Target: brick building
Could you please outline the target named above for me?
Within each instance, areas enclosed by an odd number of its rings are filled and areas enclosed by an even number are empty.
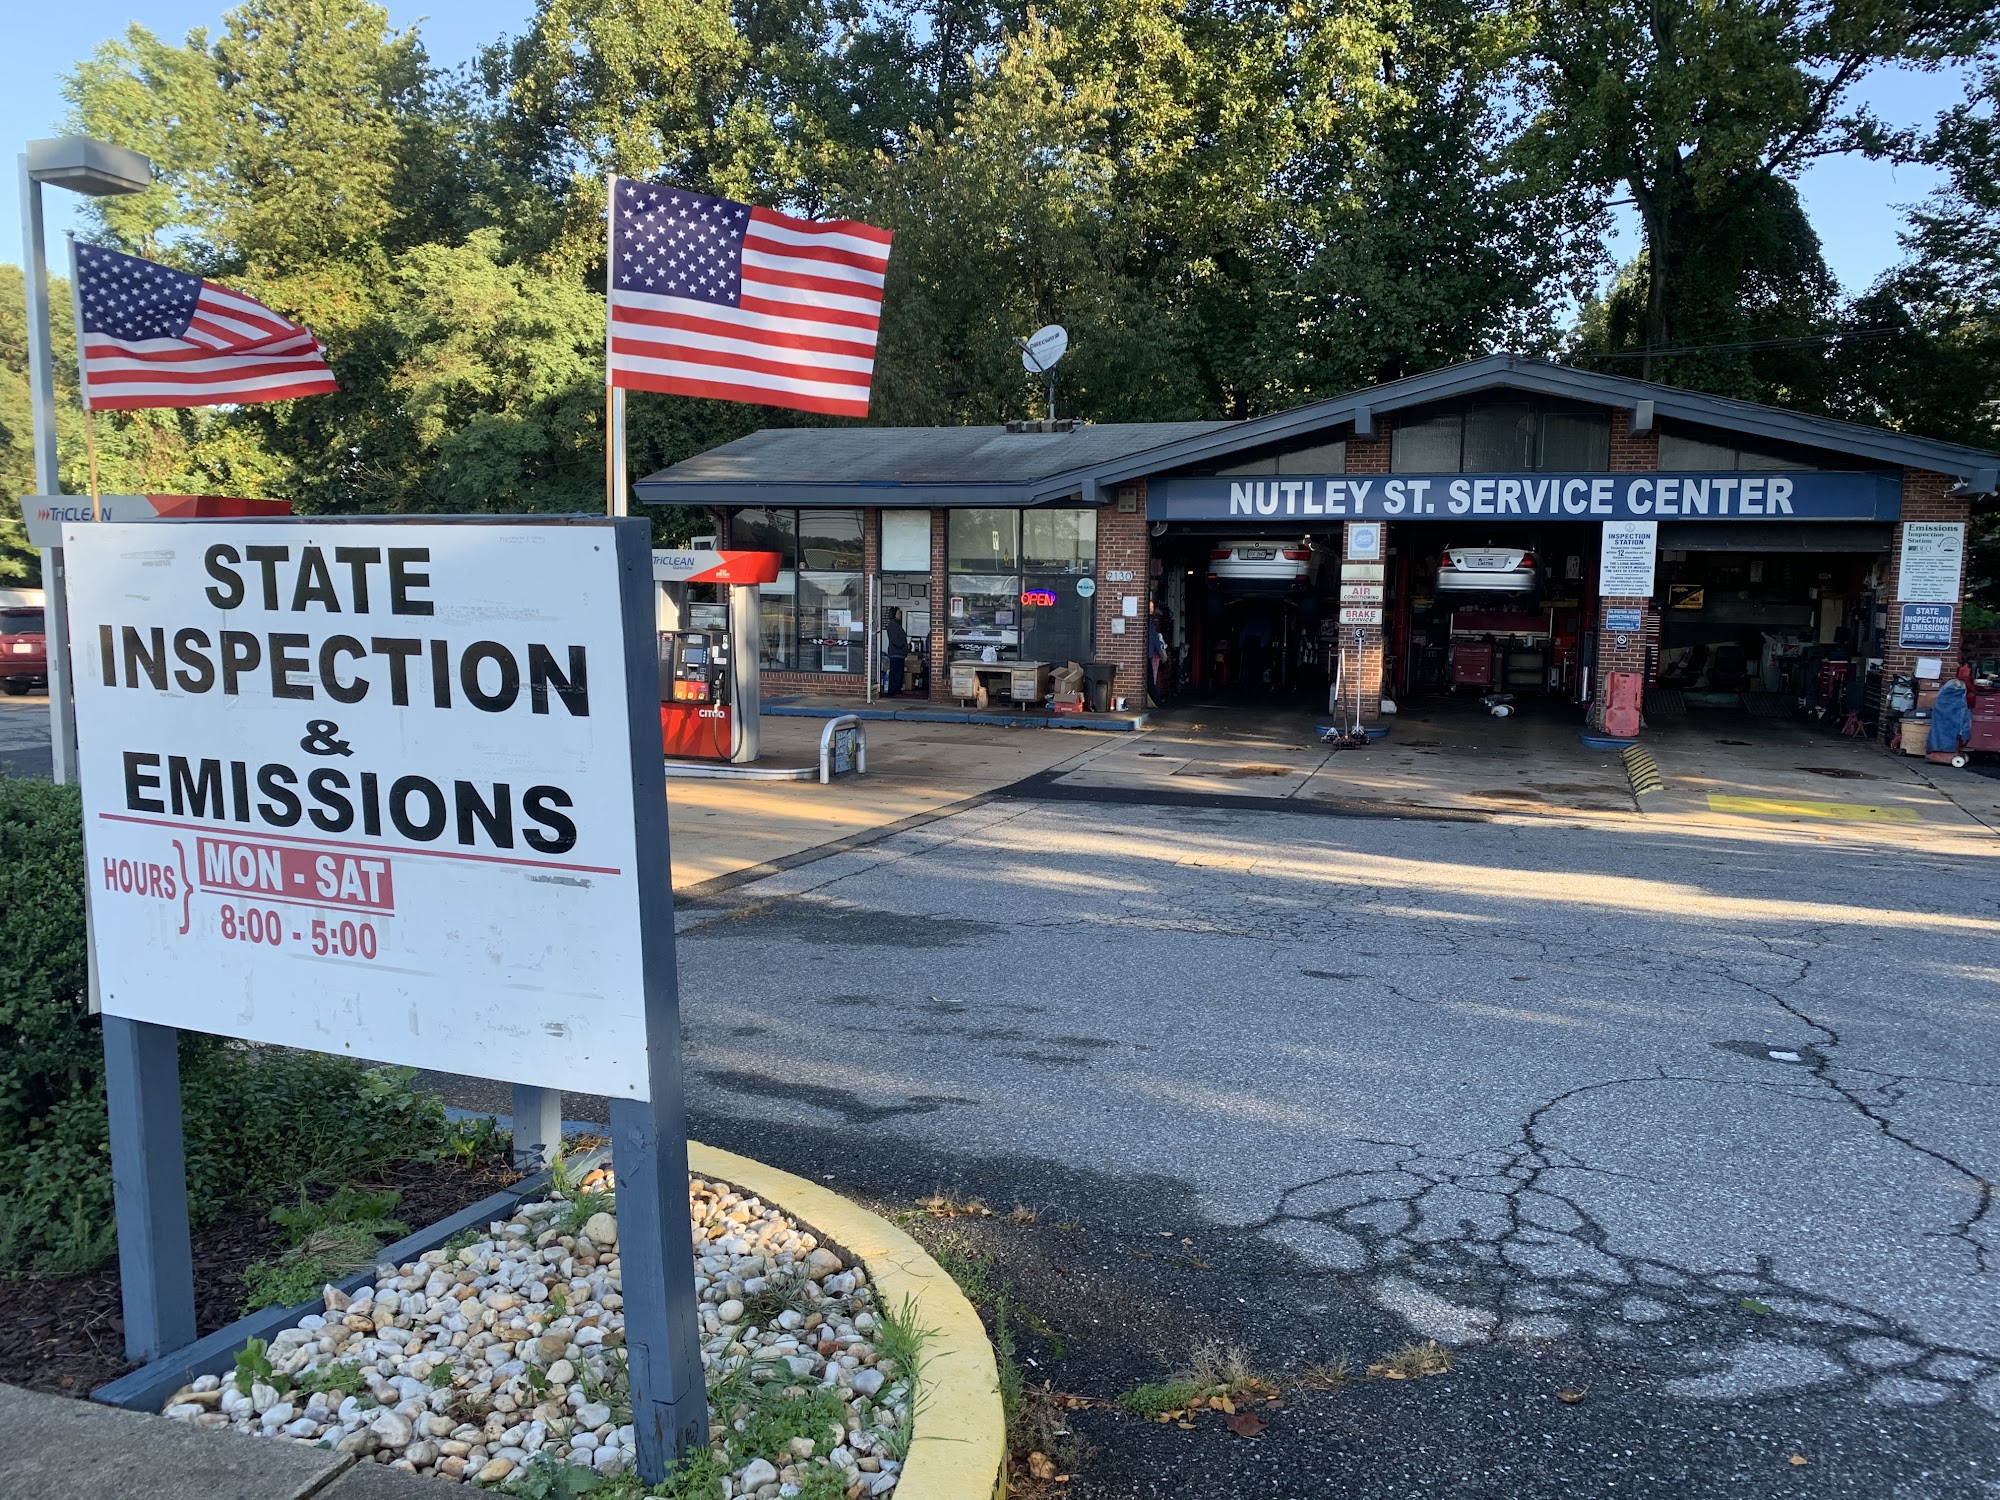
[[[1617,734],[1633,734],[1646,692],[1773,694],[1819,712],[1875,712],[1898,679],[1949,675],[1961,658],[1967,520],[1995,491],[2000,454],[1503,354],[1248,421],[1138,424],[1020,423],[988,428],[769,429],[638,481],[642,501],[713,507],[725,545],[780,551],[786,571],[765,593],[762,673],[767,694],[864,695],[882,613],[895,606],[928,665],[928,696],[953,697],[952,663],[1097,661],[1116,665],[1116,692],[1142,707],[1150,606],[1160,607],[1180,686],[1197,693],[1323,699],[1340,718],[1373,721],[1387,698],[1435,692],[1514,692]]]

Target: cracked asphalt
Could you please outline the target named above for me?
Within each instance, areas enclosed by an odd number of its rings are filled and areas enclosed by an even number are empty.
[[[1189,1432],[1095,1409],[1074,1413],[1073,1434],[1098,1450],[1060,1490],[1081,1496],[1724,1496],[1987,1497],[2000,1495],[2000,1068],[2000,890],[1992,843],[1870,844],[1866,829],[1821,836],[1647,822],[1333,817],[1185,799],[1110,805],[1018,795],[753,883],[677,916],[691,1118],[696,1132],[894,1209],[934,1190],[984,1198],[1000,1215],[928,1226],[994,1257],[1030,1379],[1096,1399],[1166,1375],[1211,1339],[1241,1345],[1259,1368],[1286,1377],[1344,1359],[1353,1375],[1409,1339],[1438,1338],[1457,1352],[1449,1375],[1289,1391],[1261,1438],[1232,1438],[1211,1415]]]

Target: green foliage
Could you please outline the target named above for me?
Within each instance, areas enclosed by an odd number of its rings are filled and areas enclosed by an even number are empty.
[[[309,1368],[293,1378],[292,1389],[302,1395],[339,1391],[351,1394],[364,1389],[359,1361],[345,1361]],[[439,1366],[447,1370],[450,1366]]]
[[[289,1388],[284,1378],[275,1371],[268,1357],[269,1342],[259,1338],[251,1338],[236,1355],[233,1380],[236,1388],[241,1394],[249,1395],[254,1384],[263,1383],[281,1390]]]
[[[101,1043],[88,1011],[84,941],[84,866],[79,788],[0,775],[0,1032],[8,1041],[0,1056],[0,1142],[24,1142],[39,1133],[38,1123],[61,1101],[82,1090],[102,1069]]]
[[[990,1256],[980,1249],[961,1231],[951,1227],[931,1237],[926,1247],[938,1264],[956,1283],[968,1299],[981,1306],[990,1305],[1003,1289]]]
[[[497,1122],[489,1115],[453,1120],[449,1125],[443,1151],[450,1159],[467,1164],[506,1154],[511,1148],[511,1133],[498,1127]]]
[[[367,1193],[344,1185],[322,1202],[312,1203],[302,1189],[298,1205],[274,1207],[270,1218],[283,1228],[287,1248],[278,1255],[253,1262],[245,1271],[246,1311],[268,1306],[291,1306],[309,1301],[324,1287],[370,1265],[383,1242],[407,1234],[407,1225],[387,1216],[400,1196],[395,1192]]]
[[[1193,1381],[1176,1379],[1164,1382],[1140,1385],[1120,1395],[1116,1403],[1120,1409],[1137,1416],[1154,1419],[1171,1412],[1184,1410],[1200,1391]]]
[[[287,1246],[297,1247],[333,1227],[352,1227],[384,1240],[408,1234],[407,1225],[388,1216],[401,1197],[396,1191],[370,1192],[344,1185],[320,1203],[312,1203],[302,1188],[297,1206],[277,1206],[271,1212],[270,1219],[284,1230]]]
[[[788,1463],[787,1446],[793,1438],[810,1438],[819,1444],[829,1443],[833,1431],[844,1427],[845,1408],[840,1392],[830,1387],[787,1384],[788,1371],[759,1382],[747,1361],[710,1387],[710,1405],[725,1430],[722,1438],[733,1468],[759,1456],[778,1464]]]

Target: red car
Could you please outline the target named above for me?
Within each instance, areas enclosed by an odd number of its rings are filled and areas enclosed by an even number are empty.
[[[21,695],[37,687],[46,690],[48,670],[43,610],[38,607],[9,607],[0,607],[0,689],[11,695]]]

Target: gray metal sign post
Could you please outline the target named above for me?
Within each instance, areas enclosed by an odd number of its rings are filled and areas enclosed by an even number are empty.
[[[706,1450],[708,1414],[687,1202],[687,1149],[665,770],[659,735],[655,589],[649,520],[616,522],[632,766],[649,1096],[645,1101],[613,1099],[610,1110],[634,1433],[640,1477],[650,1484],[661,1480],[674,1458]]]

